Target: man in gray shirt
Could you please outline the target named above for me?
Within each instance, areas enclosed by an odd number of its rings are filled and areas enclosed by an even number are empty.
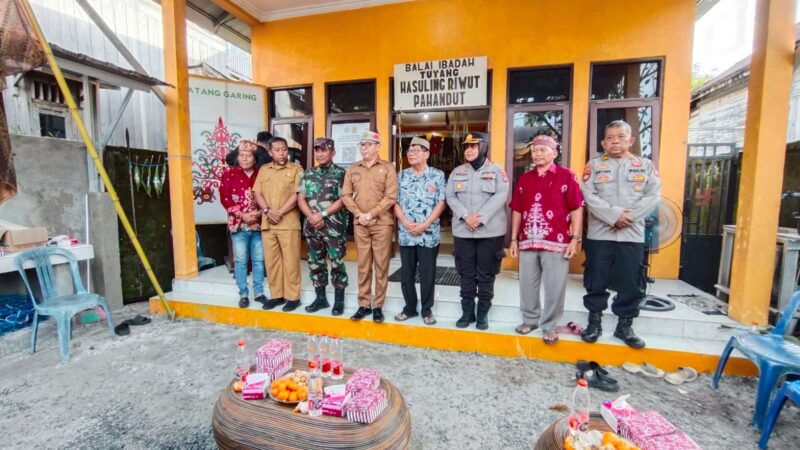
[[[584,305],[590,312],[588,325],[582,336],[583,341],[594,343],[602,333],[601,321],[603,312],[608,306],[609,288],[613,272],[613,284],[617,294],[612,305],[612,312],[619,317],[614,336],[633,348],[644,348],[645,342],[635,334],[632,328],[633,319],[639,315],[639,306],[645,294],[645,282],[642,270],[644,255],[644,219],[653,212],[660,200],[661,179],[657,170],[651,160],[630,153],[635,139],[632,135],[630,124],[618,119],[605,127],[605,136],[601,143],[605,152],[588,161],[582,176],[582,191],[588,212],[588,233],[585,245],[586,258],[584,276],[584,282],[587,292],[584,298]]]

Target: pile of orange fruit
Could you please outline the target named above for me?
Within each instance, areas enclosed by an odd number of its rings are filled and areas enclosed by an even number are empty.
[[[636,446],[612,432],[605,432],[602,436],[602,442],[600,446],[591,445],[590,449],[605,450],[639,450],[639,447]],[[570,435],[565,439],[564,446],[564,450],[585,450],[587,447],[577,442],[574,436]]]
[[[308,395],[307,376],[304,372],[297,371],[272,382],[271,387],[271,393],[274,398],[282,402],[292,402],[305,401]]]

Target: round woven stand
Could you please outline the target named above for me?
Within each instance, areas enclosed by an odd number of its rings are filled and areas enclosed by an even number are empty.
[[[536,450],[563,450],[564,446],[564,441],[569,431],[569,416],[565,416],[548,427],[540,436],[534,448]],[[589,430],[598,430],[602,432],[609,431],[613,431],[599,413],[590,413]]]
[[[380,386],[387,393],[387,407],[372,424],[353,423],[344,418],[328,416],[311,417],[292,412],[293,405],[280,404],[268,398],[263,400],[243,400],[240,394],[233,392],[231,383],[222,392],[215,406],[212,419],[212,426],[215,439],[220,449],[405,449],[409,447],[411,430],[411,420],[410,413],[402,396],[396,387],[381,377]],[[307,361],[295,360],[292,370],[307,370]],[[352,375],[352,370],[345,370],[345,379],[334,381],[326,380],[326,384],[342,384]]]

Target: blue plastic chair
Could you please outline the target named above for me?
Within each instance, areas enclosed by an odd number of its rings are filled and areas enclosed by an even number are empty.
[[[784,382],[770,408],[767,416],[765,420],[762,434],[759,444],[759,449],[766,449],[768,441],[776,421],[787,399],[791,399],[795,404],[800,405],[800,381]]]
[[[79,312],[99,305],[105,311],[108,323],[109,332],[114,338],[114,326],[111,314],[106,300],[100,295],[88,292],[83,285],[79,275],[77,259],[69,250],[53,247],[47,247],[28,250],[16,256],[14,262],[25,284],[35,309],[32,326],[31,353],[35,353],[39,319],[39,315],[52,316],[56,321],[60,347],[60,352],[62,363],[68,361],[72,328],[72,317]],[[51,260],[53,256],[64,258],[68,261],[74,284],[74,294],[60,294],[57,290],[54,270]],[[25,263],[32,262],[37,274],[42,297],[37,300],[25,271]]]
[[[789,323],[793,318],[800,303],[800,289],[793,294],[787,307],[783,312],[779,321],[775,327],[770,333],[765,335],[752,333],[747,333],[730,338],[721,356],[711,383],[711,388],[716,390],[723,370],[733,349],[736,349],[756,364],[759,370],[759,381],[752,423],[757,429],[761,429],[766,415],[769,403],[780,379],[789,374],[800,374],[800,346],[787,341],[784,338]]]

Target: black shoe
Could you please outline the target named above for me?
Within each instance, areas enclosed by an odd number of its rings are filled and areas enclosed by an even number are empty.
[[[488,319],[488,313],[491,307],[491,303],[489,302],[479,301],[477,306],[476,321],[476,328],[480,330],[486,330],[489,328]]]
[[[263,304],[267,302],[267,301],[266,297],[262,294],[258,296],[257,295],[254,299],[254,302],[262,303]]]
[[[382,311],[382,308],[375,308],[372,310],[373,314],[373,321],[376,323],[380,323],[384,322],[384,315]]]
[[[589,343],[595,343],[602,334],[602,312],[589,312],[589,319],[587,327],[581,335],[582,340]]]
[[[581,360],[576,363],[576,378],[580,379],[581,378],[587,380],[589,387],[596,388],[608,392],[617,392],[619,389],[618,381],[612,378],[607,370],[594,361],[587,361]]]
[[[335,289],[335,296],[334,305],[331,312],[332,316],[339,316],[343,314],[344,310],[344,301],[345,293],[344,289]]]
[[[241,297],[238,304],[240,308],[248,308],[250,303],[248,297]]]
[[[265,310],[271,310],[278,306],[279,306],[285,303],[285,299],[281,298],[275,298],[267,301],[263,304],[262,309]]]
[[[298,298],[297,300],[287,301],[286,302],[282,309],[282,311],[286,312],[290,312],[293,311],[298,308],[301,304],[300,300]]]
[[[315,288],[316,293],[316,297],[312,304],[304,308],[306,312],[313,313],[321,309],[328,308],[330,305],[327,299],[324,286]]]
[[[372,313],[372,309],[371,308],[363,307],[359,307],[359,308],[356,313],[352,316],[351,315],[351,320],[353,320],[357,321],[362,319],[366,316],[371,314]]]
[[[617,326],[614,333],[615,337],[621,340],[630,347],[636,349],[640,349],[645,347],[645,341],[638,337],[633,331],[632,326],[633,318],[619,318]]]
[[[461,302],[462,308],[462,315],[455,324],[459,328],[464,328],[468,327],[470,323],[476,322],[475,311],[475,300],[467,300],[462,298]]]

